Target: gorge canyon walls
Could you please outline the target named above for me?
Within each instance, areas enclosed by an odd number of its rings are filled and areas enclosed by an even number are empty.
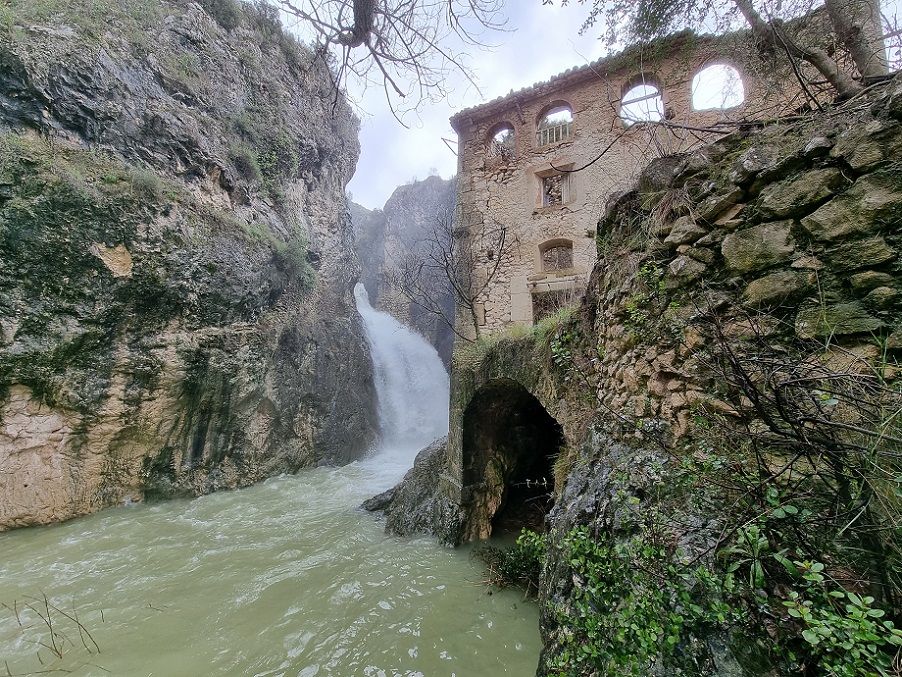
[[[0,530],[57,521],[126,501],[202,493],[250,484],[271,475],[323,463],[344,463],[360,456],[376,435],[371,361],[352,293],[359,271],[344,191],[358,157],[357,122],[344,100],[337,99],[324,66],[281,28],[277,14],[252,5],[179,1],[76,2],[18,3],[4,9],[0,57]]]

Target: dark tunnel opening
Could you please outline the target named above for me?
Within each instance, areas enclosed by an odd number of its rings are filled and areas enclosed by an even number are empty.
[[[535,397],[520,384],[511,380],[497,380],[481,388],[472,399],[464,414],[463,429],[463,483],[472,503],[471,515],[476,522],[476,531],[484,537],[494,533],[516,532],[525,527],[541,531],[546,515],[553,505],[554,489],[554,463],[565,442],[562,428]]]

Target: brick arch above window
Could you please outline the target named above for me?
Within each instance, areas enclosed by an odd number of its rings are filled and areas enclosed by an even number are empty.
[[[541,272],[554,272],[573,268],[573,243],[571,240],[558,238],[544,242],[539,246],[539,250],[541,265]]]

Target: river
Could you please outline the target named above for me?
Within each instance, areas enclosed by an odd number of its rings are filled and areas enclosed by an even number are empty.
[[[45,674],[164,676],[240,675],[318,677],[481,677],[534,675],[540,647],[537,607],[516,591],[491,591],[482,584],[483,568],[467,549],[448,550],[427,539],[400,539],[385,535],[378,519],[357,508],[363,500],[393,485],[412,464],[416,450],[447,431],[448,378],[429,344],[384,314],[372,309],[360,288],[357,302],[371,342],[383,432],[381,444],[365,459],[342,468],[319,468],[271,480],[251,488],[185,500],[117,508],[59,525],[19,530],[0,535],[0,619],[0,675]]]

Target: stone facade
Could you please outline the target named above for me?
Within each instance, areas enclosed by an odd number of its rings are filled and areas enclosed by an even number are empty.
[[[562,305],[570,305],[581,295],[597,258],[595,248],[596,223],[610,197],[632,183],[644,167],[655,158],[691,150],[719,137],[740,120],[773,118],[804,107],[806,103],[785,64],[776,57],[765,63],[742,32],[714,38],[683,34],[601,60],[454,116],[451,122],[459,137],[459,155],[457,233],[468,240],[472,259],[482,271],[476,276],[480,287],[487,280],[472,317],[461,322],[463,331],[491,333],[512,324],[528,325]],[[745,101],[731,108],[694,110],[692,89],[695,75],[710,65],[730,66],[741,75]],[[662,97],[646,106],[659,109],[668,124],[625,124],[621,103],[628,90],[642,84],[655,87]],[[541,125],[548,112],[565,108],[572,112],[572,122],[564,127]],[[566,265],[549,265],[548,248],[572,247]],[[492,141],[503,130],[511,135],[501,143]]]

